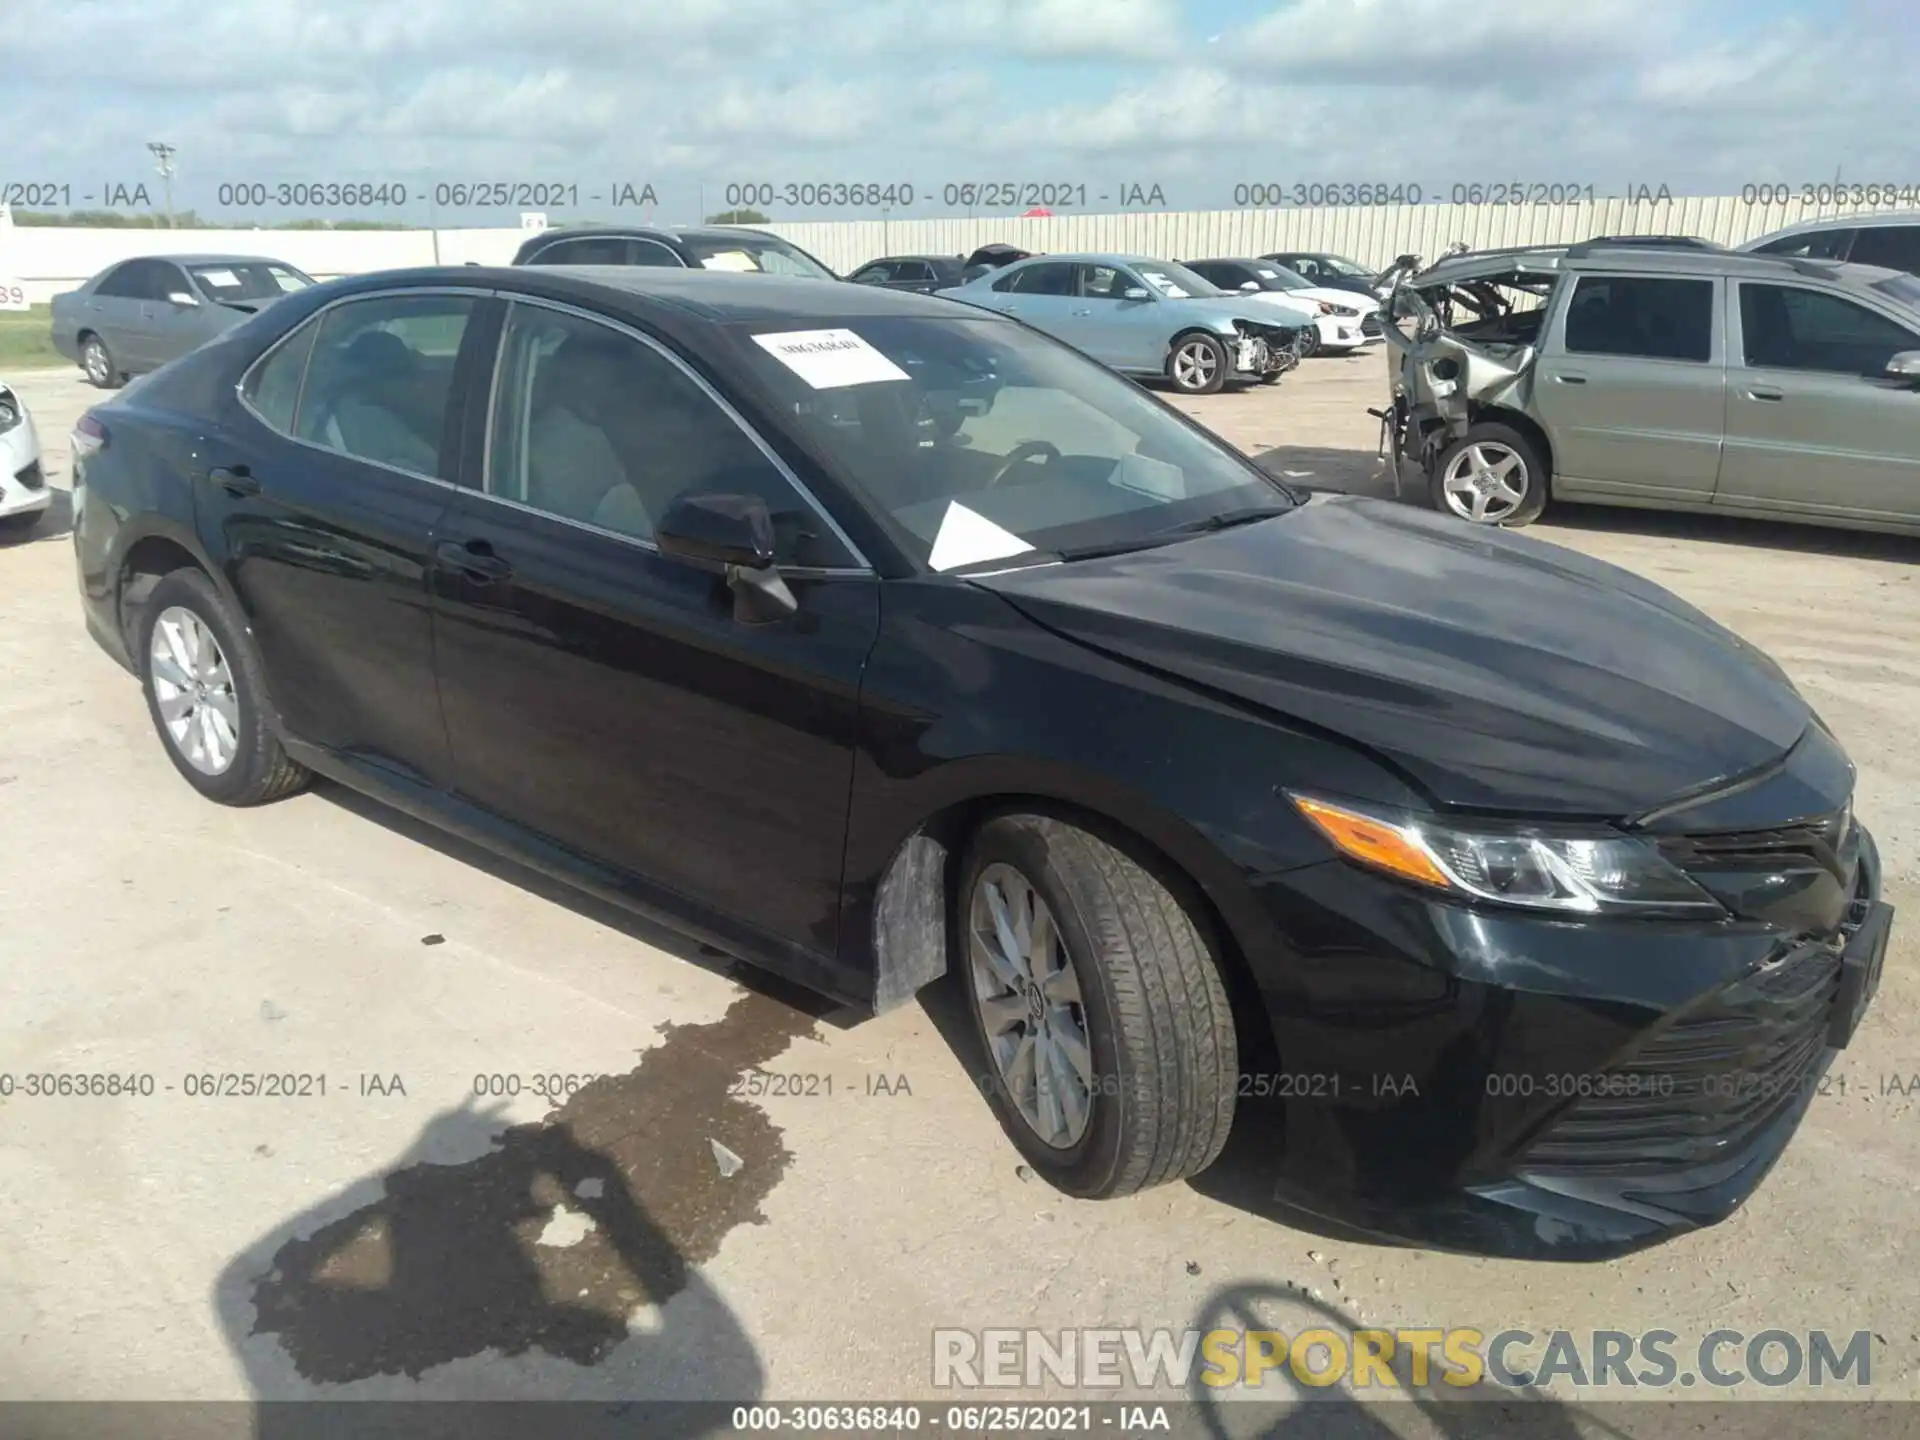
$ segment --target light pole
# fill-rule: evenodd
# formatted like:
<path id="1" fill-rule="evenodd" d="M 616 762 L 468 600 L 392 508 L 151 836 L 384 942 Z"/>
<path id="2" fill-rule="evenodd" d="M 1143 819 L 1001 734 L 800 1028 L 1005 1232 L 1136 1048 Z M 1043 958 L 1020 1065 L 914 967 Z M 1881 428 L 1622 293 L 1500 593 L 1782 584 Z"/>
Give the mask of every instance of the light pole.
<path id="1" fill-rule="evenodd" d="M 173 207 L 171 197 L 171 179 L 174 172 L 172 158 L 176 152 L 176 147 L 160 142 L 149 142 L 147 147 L 156 159 L 156 167 L 163 180 L 167 228 L 174 228 Z"/>

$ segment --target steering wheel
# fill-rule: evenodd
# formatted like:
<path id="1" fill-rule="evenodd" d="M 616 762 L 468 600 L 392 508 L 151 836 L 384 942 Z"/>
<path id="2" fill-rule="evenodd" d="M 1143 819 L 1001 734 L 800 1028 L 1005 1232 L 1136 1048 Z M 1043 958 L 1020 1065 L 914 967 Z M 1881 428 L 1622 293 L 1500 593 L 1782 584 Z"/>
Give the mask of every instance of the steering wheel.
<path id="1" fill-rule="evenodd" d="M 1061 453 L 1052 443 L 1045 441 L 1026 441 L 1017 445 L 987 483 L 987 488 L 998 487 L 1019 466 L 1044 455 L 1048 466 L 1061 459 Z"/>

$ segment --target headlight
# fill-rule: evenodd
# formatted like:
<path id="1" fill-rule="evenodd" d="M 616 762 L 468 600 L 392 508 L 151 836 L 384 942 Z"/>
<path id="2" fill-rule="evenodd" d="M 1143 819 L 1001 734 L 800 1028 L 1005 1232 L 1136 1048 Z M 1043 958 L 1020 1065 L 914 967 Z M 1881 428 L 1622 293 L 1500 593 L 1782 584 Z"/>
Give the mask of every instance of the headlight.
<path id="1" fill-rule="evenodd" d="M 1319 315 L 1331 315 L 1336 313 L 1336 307 L 1328 302 L 1322 301 L 1316 303 L 1316 313 Z"/>
<path id="2" fill-rule="evenodd" d="M 1358 307 L 1334 304 L 1330 307 L 1334 313 L 1340 316 L 1350 318 L 1360 315 L 1363 311 Z"/>
<path id="3" fill-rule="evenodd" d="M 1443 822 L 1431 817 L 1287 793 L 1293 806 L 1346 857 L 1375 870 L 1459 896 L 1530 909 L 1568 913 L 1652 916 L 1724 916 L 1722 907 L 1647 843 L 1604 827 L 1503 826 L 1488 822 Z"/>
<path id="4" fill-rule="evenodd" d="M 11 430 L 21 423 L 22 409 L 12 395 L 0 391 L 0 434 Z"/>

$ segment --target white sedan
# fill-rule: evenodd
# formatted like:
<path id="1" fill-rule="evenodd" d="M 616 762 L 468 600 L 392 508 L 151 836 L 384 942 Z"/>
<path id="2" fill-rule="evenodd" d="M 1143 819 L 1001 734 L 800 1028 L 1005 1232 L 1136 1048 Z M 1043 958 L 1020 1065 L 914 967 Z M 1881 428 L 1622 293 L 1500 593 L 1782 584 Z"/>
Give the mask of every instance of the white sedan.
<path id="1" fill-rule="evenodd" d="M 41 448 L 32 417 L 18 393 L 0 381 L 0 528 L 29 529 L 51 502 L 41 461 Z"/>
<path id="2" fill-rule="evenodd" d="M 1382 339 L 1378 300 L 1354 291 L 1316 286 L 1295 272 L 1265 259 L 1218 258 L 1183 263 L 1222 290 L 1239 293 L 1301 316 L 1313 324 L 1318 340 L 1314 353 L 1344 354 Z"/>

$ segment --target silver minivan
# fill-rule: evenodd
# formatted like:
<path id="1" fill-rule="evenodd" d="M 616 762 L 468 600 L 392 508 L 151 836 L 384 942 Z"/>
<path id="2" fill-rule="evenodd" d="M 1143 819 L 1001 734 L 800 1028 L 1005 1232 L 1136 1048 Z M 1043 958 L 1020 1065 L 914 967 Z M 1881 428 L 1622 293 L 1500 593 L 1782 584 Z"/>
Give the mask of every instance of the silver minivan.
<path id="1" fill-rule="evenodd" d="M 1454 254 L 1425 269 L 1411 256 L 1389 272 L 1387 343 L 1394 349 L 1392 408 L 1379 411 L 1393 451 L 1420 465 L 1433 506 L 1480 525 L 1524 526 L 1555 500 L 1708 511 L 1920 535 L 1920 278 L 1892 269 L 1708 248 L 1659 248 L 1595 242 Z"/>

